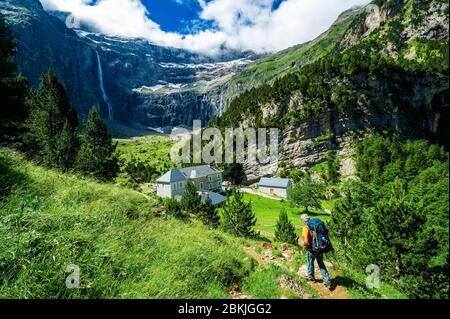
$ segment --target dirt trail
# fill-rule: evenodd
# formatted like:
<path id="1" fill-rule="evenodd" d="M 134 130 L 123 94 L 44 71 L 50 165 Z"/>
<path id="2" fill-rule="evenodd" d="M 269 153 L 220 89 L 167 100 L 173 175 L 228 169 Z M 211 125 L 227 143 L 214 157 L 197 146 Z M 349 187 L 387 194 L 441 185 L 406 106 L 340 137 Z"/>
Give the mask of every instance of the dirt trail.
<path id="1" fill-rule="evenodd" d="M 252 257 L 261 265 L 269 264 L 272 263 L 293 271 L 290 262 L 295 254 L 296 252 L 291 249 L 284 250 L 281 257 L 275 257 L 272 253 L 272 245 L 269 243 L 262 243 L 262 252 L 259 253 L 252 247 L 243 246 L 243 250 Z M 321 298 L 328 299 L 348 299 L 350 298 L 345 288 L 334 282 L 334 289 L 330 290 L 324 286 L 321 274 L 316 261 L 315 268 L 315 274 L 316 282 L 308 282 L 309 286 L 313 288 Z M 334 274 L 337 270 L 335 266 L 329 262 L 325 262 L 332 279 Z M 298 275 L 303 278 L 306 278 L 307 266 L 303 264 L 298 271 Z M 240 293 L 234 291 L 231 294 L 232 298 L 237 298 L 241 299 Z M 306 292 L 298 295 L 308 299 Z"/>
<path id="2" fill-rule="evenodd" d="M 339 285 L 335 282 L 333 283 L 334 287 L 333 291 L 331 291 L 326 287 L 324 286 L 322 278 L 317 262 L 315 262 L 315 275 L 316 281 L 312 282 L 308 282 L 311 287 L 315 289 L 320 296 L 325 299 L 349 299 L 349 296 L 345 288 Z M 308 266 L 304 265 L 299 268 L 298 275 L 304 278 L 308 277 L 307 276 L 307 267 Z M 327 268 L 330 274 L 331 278 L 333 278 L 332 273 L 335 268 L 333 264 L 325 262 Z"/>

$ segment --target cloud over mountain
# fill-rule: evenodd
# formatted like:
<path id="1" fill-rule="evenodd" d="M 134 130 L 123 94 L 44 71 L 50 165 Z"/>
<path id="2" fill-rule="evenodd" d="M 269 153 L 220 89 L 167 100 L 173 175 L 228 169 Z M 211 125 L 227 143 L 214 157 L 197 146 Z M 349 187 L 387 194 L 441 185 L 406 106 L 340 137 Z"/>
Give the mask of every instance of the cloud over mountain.
<path id="1" fill-rule="evenodd" d="M 70 12 L 78 19 L 99 32 L 115 36 L 145 38 L 152 42 L 160 45 L 177 47 L 209 54 L 216 54 L 224 47 L 241 50 L 252 50 L 256 52 L 270 52 L 280 50 L 296 44 L 310 40 L 326 30 L 341 12 L 353 6 L 366 4 L 369 0 L 284 0 L 274 9 L 273 5 L 276 0 L 189 0 L 190 2 L 197 1 L 200 6 L 199 20 L 211 21 L 214 27 L 209 29 L 197 30 L 189 35 L 164 31 L 159 24 L 152 20 L 152 14 L 140 0 L 40 0 L 46 9 Z M 187 5 L 186 0 L 172 0 Z"/>

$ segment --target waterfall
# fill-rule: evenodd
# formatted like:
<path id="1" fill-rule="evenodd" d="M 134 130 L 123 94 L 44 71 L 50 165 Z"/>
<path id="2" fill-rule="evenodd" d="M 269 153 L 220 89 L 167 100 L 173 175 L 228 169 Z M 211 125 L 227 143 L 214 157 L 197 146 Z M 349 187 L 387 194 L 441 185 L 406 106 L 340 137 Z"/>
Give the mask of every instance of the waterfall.
<path id="1" fill-rule="evenodd" d="M 108 109 L 109 120 L 113 120 L 113 108 L 111 102 L 108 97 L 105 91 L 103 77 L 103 72 L 99 54 L 98 53 L 96 50 L 97 61 L 98 73 L 100 89 L 102 93 L 102 96 L 104 101 L 107 105 Z"/>

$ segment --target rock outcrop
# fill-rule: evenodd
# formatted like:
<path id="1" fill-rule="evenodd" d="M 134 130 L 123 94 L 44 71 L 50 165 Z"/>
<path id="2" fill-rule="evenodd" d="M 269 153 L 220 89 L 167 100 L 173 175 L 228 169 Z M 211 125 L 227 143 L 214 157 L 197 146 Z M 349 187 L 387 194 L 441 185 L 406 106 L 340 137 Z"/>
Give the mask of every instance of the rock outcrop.
<path id="1" fill-rule="evenodd" d="M 262 176 L 271 176 L 283 170 L 285 166 L 307 169 L 326 160 L 328 150 L 336 150 L 338 156 L 345 159 L 350 156 L 352 142 L 371 132 L 397 132 L 401 140 L 422 138 L 448 146 L 449 130 L 447 125 L 449 108 L 448 53 L 443 47 L 448 45 L 448 3 L 440 1 L 417 0 L 413 2 L 392 1 L 381 7 L 372 4 L 359 11 L 333 52 L 344 56 L 346 52 L 361 43 L 361 50 L 372 50 L 371 56 L 379 61 L 376 71 L 384 69 L 383 63 L 389 64 L 385 69 L 392 74 L 379 72 L 375 76 L 369 67 L 362 67 L 359 71 L 335 70 L 320 81 L 326 85 L 327 89 L 336 90 L 330 94 L 316 95 L 308 94 L 308 88 L 285 92 L 286 88 L 278 86 L 272 89 L 265 87 L 255 91 L 253 95 L 276 96 L 282 89 L 284 95 L 253 108 L 251 112 L 246 112 L 245 107 L 229 114 L 225 113 L 224 118 L 240 118 L 240 127 L 252 126 L 254 122 L 283 127 L 279 135 L 279 163 L 264 164 L 247 162 L 243 164 L 246 183 L 252 184 Z M 354 163 L 346 159 L 341 172 L 349 178 L 354 178 Z M 306 118 L 299 115 L 305 106 L 318 105 Z M 361 56 L 368 60 L 368 51 L 361 51 Z M 415 65 L 412 69 L 405 60 Z M 359 65 L 350 60 L 347 64 Z M 344 13 L 341 19 L 348 15 Z M 291 82 L 286 82 L 287 88 Z M 298 74 L 302 75 L 301 68 Z"/>

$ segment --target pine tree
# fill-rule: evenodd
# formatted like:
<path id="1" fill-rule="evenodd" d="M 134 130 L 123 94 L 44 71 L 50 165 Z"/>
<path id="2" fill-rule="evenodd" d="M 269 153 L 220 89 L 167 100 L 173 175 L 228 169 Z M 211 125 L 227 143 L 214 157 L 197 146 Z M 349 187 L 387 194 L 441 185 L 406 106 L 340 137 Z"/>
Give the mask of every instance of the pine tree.
<path id="1" fill-rule="evenodd" d="M 378 258 L 379 265 L 385 269 L 387 275 L 396 278 L 406 273 L 408 256 L 416 247 L 418 240 L 418 236 L 425 220 L 423 214 L 419 213 L 418 210 L 405 200 L 405 191 L 404 186 L 401 180 L 397 178 L 390 186 L 390 193 L 383 199 L 378 202 L 370 217 L 371 218 L 370 233 L 372 237 L 369 243 L 368 249 L 373 258 Z"/>
<path id="2" fill-rule="evenodd" d="M 76 130 L 72 127 L 67 120 L 62 131 L 56 138 L 55 153 L 55 165 L 59 168 L 65 171 L 71 169 L 74 165 L 80 145 L 80 141 Z"/>
<path id="3" fill-rule="evenodd" d="M 94 106 L 89 113 L 86 124 L 86 132 L 82 139 L 81 147 L 77 157 L 76 164 L 77 169 L 82 173 L 86 175 L 91 176 L 99 180 L 109 181 L 115 178 L 119 170 L 118 158 L 116 152 L 117 143 L 113 143 L 112 138 L 107 129 L 106 125 L 101 119 L 96 108 Z"/>
<path id="4" fill-rule="evenodd" d="M 216 208 L 213 204 L 210 198 L 207 198 L 206 202 L 202 205 L 199 213 L 199 217 L 205 224 L 213 227 L 216 228 L 220 225 L 220 218 L 218 214 L 218 212 Z"/>
<path id="5" fill-rule="evenodd" d="M 337 160 L 335 151 L 330 151 L 327 156 L 326 177 L 327 182 L 334 185 L 338 183 L 339 179 L 339 163 Z"/>
<path id="6" fill-rule="evenodd" d="M 23 124 L 27 116 L 27 111 L 25 105 L 25 101 L 28 90 L 28 85 L 25 78 L 17 75 L 17 65 L 12 61 L 16 51 L 16 44 L 11 32 L 6 23 L 3 15 L 0 12 L 0 144 L 6 144 L 11 145 L 12 143 L 17 144 L 19 135 L 25 131 Z"/>
<path id="7" fill-rule="evenodd" d="M 49 166 L 57 166 L 61 156 L 57 154 L 58 139 L 67 123 L 66 129 L 73 131 L 68 134 L 73 135 L 78 125 L 78 118 L 75 110 L 71 107 L 67 93 L 64 87 L 53 72 L 50 70 L 42 76 L 39 87 L 31 91 L 30 95 L 27 101 L 30 110 L 30 114 L 27 120 L 27 125 L 28 131 L 24 142 L 27 153 L 31 156 L 39 160 Z"/>
<path id="8" fill-rule="evenodd" d="M 225 231 L 227 231 L 236 236 L 242 236 L 246 237 L 254 235 L 253 227 L 256 223 L 256 218 L 254 213 L 252 210 L 251 203 L 243 201 L 243 194 L 236 190 L 236 188 L 232 188 L 230 194 L 227 200 L 223 209 L 222 218 L 223 223 L 222 224 Z"/>
<path id="9" fill-rule="evenodd" d="M 275 238 L 279 241 L 284 243 L 295 244 L 297 240 L 297 236 L 295 230 L 295 228 L 291 221 L 288 218 L 287 211 L 283 208 L 280 212 L 275 231 Z"/>
<path id="10" fill-rule="evenodd" d="M 361 253 L 357 250 L 360 242 L 364 241 L 364 215 L 367 209 L 373 206 L 377 199 L 377 193 L 370 185 L 357 180 L 348 180 L 341 185 L 341 196 L 336 202 L 331 217 L 330 227 L 334 237 L 339 238 L 343 246 L 342 252 L 348 259 L 352 259 L 352 255 L 358 255 Z"/>
<path id="11" fill-rule="evenodd" d="M 185 211 L 193 214 L 197 214 L 200 210 L 201 206 L 201 201 L 200 197 L 197 193 L 197 190 L 193 182 L 189 181 L 188 181 L 186 185 L 186 188 L 181 201 L 181 204 Z"/>

